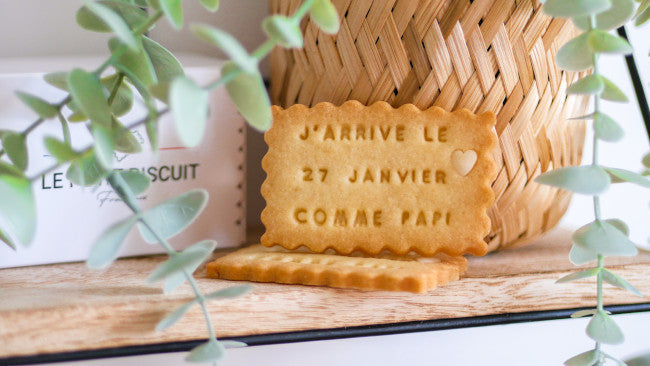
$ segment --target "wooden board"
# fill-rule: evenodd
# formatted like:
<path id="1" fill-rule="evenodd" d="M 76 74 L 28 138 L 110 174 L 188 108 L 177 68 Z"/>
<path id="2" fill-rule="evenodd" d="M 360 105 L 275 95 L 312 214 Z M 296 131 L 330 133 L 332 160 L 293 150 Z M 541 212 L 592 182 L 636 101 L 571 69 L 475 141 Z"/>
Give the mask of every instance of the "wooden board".
<path id="1" fill-rule="evenodd" d="M 254 292 L 245 297 L 211 303 L 210 311 L 219 336 L 246 336 L 272 333 L 404 322 L 583 307 L 595 305 L 595 285 L 593 279 L 562 285 L 554 283 L 557 278 L 574 270 L 567 258 L 571 236 L 566 230 L 557 229 L 542 239 L 523 247 L 478 258 L 471 258 L 468 271 L 463 279 L 423 295 L 270 284 L 254 284 Z M 204 321 L 197 307 L 178 323 L 163 333 L 154 332 L 154 326 L 163 316 L 193 297 L 186 285 L 171 295 L 163 295 L 159 287 L 145 284 L 145 280 L 153 268 L 166 257 L 156 256 L 120 260 L 104 272 L 88 270 L 83 263 L 64 264 L 0 270 L 0 358 L 201 339 L 206 338 Z M 633 259 L 612 259 L 605 263 L 643 292 L 650 295 L 650 254 L 642 253 Z M 649 297 L 640 298 L 606 285 L 605 304 L 624 304 L 650 302 Z M 232 282 L 206 279 L 202 268 L 195 274 L 203 291 L 208 292 L 231 286 Z"/>

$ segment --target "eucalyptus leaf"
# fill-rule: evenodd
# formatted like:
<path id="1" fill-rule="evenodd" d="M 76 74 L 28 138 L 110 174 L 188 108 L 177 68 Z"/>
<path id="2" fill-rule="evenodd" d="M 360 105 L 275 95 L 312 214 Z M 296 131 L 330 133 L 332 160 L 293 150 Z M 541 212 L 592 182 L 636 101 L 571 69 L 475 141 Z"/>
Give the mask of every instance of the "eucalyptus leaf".
<path id="1" fill-rule="evenodd" d="M 626 55 L 632 53 L 633 49 L 627 40 L 599 29 L 594 29 L 590 31 L 588 41 L 589 45 L 594 52 L 600 53 L 621 54 Z"/>
<path id="2" fill-rule="evenodd" d="M 571 18 L 581 16 L 601 13 L 609 9 L 612 5 L 610 0 L 573 0 L 569 1 L 565 0 L 547 0 L 543 8 L 544 12 L 553 17 Z"/>
<path id="3" fill-rule="evenodd" d="M 226 88 L 232 101 L 233 101 L 238 110 L 251 126 L 260 131 L 266 131 L 271 125 L 272 121 L 271 108 L 271 104 L 260 74 L 254 74 L 240 73 L 230 82 L 226 84 Z M 239 71 L 237 66 L 230 62 L 226 62 L 222 69 L 222 76 Z"/>
<path id="4" fill-rule="evenodd" d="M 147 19 L 147 13 L 140 7 L 123 1 L 107 0 L 101 0 L 97 2 L 118 14 L 126 23 L 130 29 L 134 29 L 138 26 L 144 23 Z M 84 29 L 97 32 L 110 32 L 112 29 L 100 17 L 96 15 L 84 6 L 77 11 L 76 16 L 77 23 Z"/>
<path id="5" fill-rule="evenodd" d="M 193 24 L 191 27 L 192 32 L 200 39 L 218 47 L 226 53 L 233 63 L 234 62 L 242 71 L 252 74 L 258 74 L 258 60 L 250 56 L 243 46 L 233 36 L 226 32 L 204 24 Z"/>
<path id="6" fill-rule="evenodd" d="M 150 92 L 155 96 L 166 103 L 170 84 L 176 78 L 185 75 L 182 65 L 174 55 L 168 50 L 156 42 L 146 37 L 143 37 L 143 46 L 150 60 L 156 75 L 158 82 L 157 84 L 149 86 Z"/>
<path id="7" fill-rule="evenodd" d="M 640 355 L 630 359 L 625 360 L 627 366 L 649 366 L 650 364 L 650 354 L 646 353 L 647 354 Z"/>
<path id="8" fill-rule="evenodd" d="M 94 2 L 87 0 L 83 0 L 86 8 L 102 20 L 114 33 L 129 49 L 136 51 L 139 47 L 138 39 L 134 36 L 126 22 L 122 18 L 121 16 L 110 8 L 98 2 Z"/>
<path id="9" fill-rule="evenodd" d="M 629 228 L 626 223 L 619 219 L 605 219 L 607 220 L 603 220 L 613 226 L 625 235 L 629 237 Z"/>
<path id="10" fill-rule="evenodd" d="M 608 167 L 604 167 L 605 170 L 614 176 L 627 182 L 633 183 L 646 188 L 650 188 L 650 182 L 647 178 L 640 174 L 630 171 L 623 169 Z"/>
<path id="11" fill-rule="evenodd" d="M 74 151 L 70 145 L 55 138 L 51 137 L 46 137 L 44 140 L 44 144 L 49 153 L 56 159 L 58 163 L 64 163 L 75 159 L 80 155 L 75 151 Z"/>
<path id="12" fill-rule="evenodd" d="M 68 72 L 54 72 L 44 75 L 44 79 L 48 84 L 53 86 L 58 89 L 65 91 L 70 91 L 67 82 Z"/>
<path id="13" fill-rule="evenodd" d="M 600 310 L 591 318 L 586 330 L 589 337 L 597 341 L 607 344 L 621 344 L 624 340 L 623 334 L 618 326 L 608 314 Z"/>
<path id="14" fill-rule="evenodd" d="M 650 19 L 650 8 L 647 8 L 641 12 L 636 18 L 635 21 L 635 25 L 638 26 L 642 25 Z"/>
<path id="15" fill-rule="evenodd" d="M 564 283 L 576 280 L 590 277 L 595 276 L 601 271 L 597 268 L 592 268 L 590 269 L 589 269 L 573 273 L 565 276 L 557 280 L 556 283 Z"/>
<path id="16" fill-rule="evenodd" d="M 125 153 L 130 154 L 138 153 L 142 151 L 142 146 L 136 138 L 133 133 L 116 120 L 114 120 L 113 129 L 112 128 L 113 134 L 114 150 Z"/>
<path id="17" fill-rule="evenodd" d="M 597 260 L 598 254 L 580 245 L 573 244 L 570 250 L 569 256 L 569 260 L 575 265 L 580 265 Z"/>
<path id="18" fill-rule="evenodd" d="M 180 30 L 183 25 L 183 10 L 181 4 L 181 0 L 158 0 L 161 9 L 174 28 Z"/>
<path id="19" fill-rule="evenodd" d="M 604 30 L 613 30 L 625 24 L 633 15 L 635 11 L 634 0 L 610 0 L 612 5 L 608 10 L 596 15 L 595 27 Z M 589 17 L 585 16 L 579 17 L 573 18 L 573 21 L 576 26 L 582 30 L 589 30 Z"/>
<path id="20" fill-rule="evenodd" d="M 124 240 L 138 219 L 135 215 L 126 219 L 120 221 L 112 225 L 105 231 L 101 235 L 98 240 L 94 243 L 92 247 L 86 263 L 88 267 L 98 269 L 107 267 L 115 260 Z"/>
<path id="21" fill-rule="evenodd" d="M 141 81 L 146 88 L 158 82 L 151 60 L 141 43 L 135 50 L 128 50 L 119 56 L 116 62 L 124 67 L 119 70 L 127 69 Z M 119 49 L 121 42 L 115 38 L 111 38 L 108 43 L 111 53 L 115 53 Z"/>
<path id="22" fill-rule="evenodd" d="M 643 295 L 633 286 L 627 281 L 623 278 L 619 276 L 607 269 L 603 269 L 603 280 L 608 283 L 612 285 L 621 289 L 626 290 L 639 297 L 643 297 Z"/>
<path id="23" fill-rule="evenodd" d="M 64 140 L 65 143 L 70 144 L 71 142 L 71 135 L 67 120 L 65 119 L 61 113 L 58 113 L 58 118 L 60 122 L 63 136 Z"/>
<path id="24" fill-rule="evenodd" d="M 72 161 L 67 171 L 66 176 L 72 183 L 82 186 L 93 186 L 100 182 L 104 177 L 108 175 L 109 171 L 105 169 L 98 163 L 93 150 L 84 153 L 76 159 Z"/>
<path id="25" fill-rule="evenodd" d="M 159 145 L 158 140 L 158 130 L 157 119 L 150 115 L 149 115 L 145 123 L 145 129 L 152 149 L 154 153 L 157 153 Z"/>
<path id="26" fill-rule="evenodd" d="M 158 323 L 157 324 L 155 330 L 161 332 L 159 331 L 163 331 L 173 325 L 185 315 L 190 308 L 196 304 L 196 300 L 193 300 L 181 306 L 169 314 Z"/>
<path id="27" fill-rule="evenodd" d="M 39 97 L 35 96 L 17 90 L 16 94 L 19 99 L 35 112 L 37 113 L 40 118 L 44 119 L 55 118 L 58 114 L 58 108 Z"/>
<path id="28" fill-rule="evenodd" d="M 0 175 L 7 175 L 19 178 L 24 178 L 25 176 L 24 172 L 19 169 L 13 165 L 11 165 L 1 160 L 0 161 Z"/>
<path id="29" fill-rule="evenodd" d="M 110 127 L 112 122 L 112 114 L 107 102 L 103 87 L 98 78 L 94 75 L 80 69 L 74 69 L 68 76 L 67 81 L 73 101 L 77 104 L 81 111 L 93 121 L 106 127 Z"/>
<path id="30" fill-rule="evenodd" d="M 218 10 L 219 6 L 219 0 L 200 0 L 201 4 L 209 11 L 211 12 L 215 12 Z"/>
<path id="31" fill-rule="evenodd" d="M 147 176 L 138 170 L 127 170 L 125 171 L 120 171 L 119 173 L 122 178 L 127 184 L 130 189 L 134 195 L 138 195 L 145 192 L 149 188 L 151 181 Z"/>
<path id="32" fill-rule="evenodd" d="M 113 159 L 113 154 L 114 144 L 111 130 L 100 124 L 93 123 L 91 126 L 91 131 L 93 136 L 95 149 L 95 153 L 97 160 L 105 169 L 109 169 L 112 167 Z"/>
<path id="33" fill-rule="evenodd" d="M 315 0 L 310 9 L 310 18 L 320 29 L 329 34 L 333 34 L 338 33 L 340 22 L 336 9 L 330 0 Z"/>
<path id="34" fill-rule="evenodd" d="M 633 242 L 630 241 L 627 236 L 613 225 L 605 221 L 600 220 L 596 220 L 576 230 L 572 237 L 574 243 L 587 249 L 593 252 L 608 256 L 634 256 L 638 252 Z"/>
<path id="35" fill-rule="evenodd" d="M 567 93 L 572 94 L 576 94 L 599 95 L 604 89 L 604 83 L 601 78 L 599 74 L 593 74 L 578 80 L 572 84 L 567 88 Z"/>
<path id="36" fill-rule="evenodd" d="M 606 114 L 598 112 L 594 119 L 594 129 L 596 137 L 601 140 L 609 142 L 616 142 L 622 139 L 624 135 L 624 131 L 611 117 Z"/>
<path id="37" fill-rule="evenodd" d="M 570 366 L 591 366 L 595 365 L 599 358 L 599 352 L 596 350 L 589 350 L 591 351 L 584 352 L 573 357 L 565 361 L 563 365 Z"/>
<path id="38" fill-rule="evenodd" d="M 175 273 L 170 275 L 164 280 L 163 287 L 163 292 L 166 294 L 170 293 L 174 291 L 183 284 L 187 280 L 183 273 Z M 197 267 L 192 269 L 191 272 L 194 273 L 200 264 L 201 263 L 197 263 Z"/>
<path id="39" fill-rule="evenodd" d="M 592 165 L 575 166 L 560 168 L 547 172 L 539 176 L 535 180 L 536 182 L 568 190 L 577 193 L 589 195 L 597 195 L 607 190 L 610 184 L 610 177 L 601 167 Z"/>
<path id="40" fill-rule="evenodd" d="M 304 43 L 303 37 L 300 29 L 298 20 L 280 15 L 273 15 L 264 19 L 262 26 L 265 32 L 270 38 L 275 40 L 281 47 L 288 48 L 302 48 Z"/>
<path id="41" fill-rule="evenodd" d="M 220 343 L 226 348 L 240 348 L 249 346 L 246 343 L 238 341 L 228 340 L 221 340 Z"/>
<path id="42" fill-rule="evenodd" d="M 36 212 L 34 196 L 30 181 L 26 178 L 12 175 L 7 175 L 0 173 L 0 205 L 0 220 L 5 224 L 4 228 L 11 234 L 24 246 L 28 246 L 31 242 L 34 236 L 36 227 Z"/>
<path id="43" fill-rule="evenodd" d="M 642 164 L 648 169 L 650 169 L 650 153 L 648 153 L 644 155 L 642 159 Z"/>
<path id="44" fill-rule="evenodd" d="M 216 341 L 211 339 L 211 340 L 198 346 L 191 350 L 185 360 L 191 362 L 213 362 L 223 358 L 226 352 L 224 346 L 220 343 Z"/>
<path id="45" fill-rule="evenodd" d="M 7 132 L 1 135 L 0 142 L 2 143 L 2 147 L 13 164 L 19 169 L 23 171 L 27 168 L 28 162 L 28 153 L 26 145 L 25 136 L 19 133 L 11 132 Z"/>
<path id="46" fill-rule="evenodd" d="M 556 55 L 556 61 L 558 66 L 562 69 L 570 71 L 582 71 L 590 68 L 594 66 L 593 61 L 593 52 L 588 42 L 589 36 L 588 32 L 586 32 L 564 44 L 559 50 Z M 566 0 L 558 0 L 562 2 Z"/>
<path id="47" fill-rule="evenodd" d="M 0 228 L 0 243 L 4 243 L 8 246 L 13 250 L 15 251 L 17 248 L 16 243 L 11 239 L 9 235 L 2 230 L 2 228 Z"/>
<path id="48" fill-rule="evenodd" d="M 217 245 L 216 241 L 211 240 L 207 240 L 195 244 L 189 247 L 180 253 L 172 255 L 170 259 L 160 264 L 150 275 L 147 281 L 151 283 L 161 280 L 169 276 L 169 275 L 185 271 L 187 273 L 191 275 L 188 271 L 197 261 L 200 263 L 206 260 L 213 252 Z"/>
<path id="49" fill-rule="evenodd" d="M 626 102 L 629 100 L 626 96 L 613 82 L 606 78 L 602 77 L 605 87 L 601 95 L 602 99 L 608 100 L 616 102 Z"/>
<path id="50" fill-rule="evenodd" d="M 208 97 L 208 92 L 198 86 L 191 80 L 185 77 L 181 77 L 174 80 L 171 85 L 169 99 L 170 97 L 170 108 L 175 124 L 176 129 L 180 139 L 184 146 L 196 146 L 200 143 L 203 136 L 208 115 L 209 104 Z"/>
<path id="51" fill-rule="evenodd" d="M 226 299 L 239 297 L 249 293 L 252 291 L 252 286 L 248 285 L 242 285 L 238 286 L 234 286 L 230 287 L 207 294 L 205 297 L 207 300 Z"/>
<path id="52" fill-rule="evenodd" d="M 208 200 L 208 195 L 207 191 L 201 189 L 197 189 L 182 194 L 167 200 L 145 212 L 143 216 L 147 221 L 159 235 L 166 239 L 179 233 L 193 222 L 204 209 Z M 156 236 L 146 227 L 139 225 L 142 236 L 149 243 L 154 243 L 158 242 Z"/>
<path id="53" fill-rule="evenodd" d="M 591 316 L 597 313 L 597 309 L 586 309 L 584 310 L 580 310 L 573 313 L 572 313 L 570 317 L 573 318 L 579 318 L 587 316 Z"/>

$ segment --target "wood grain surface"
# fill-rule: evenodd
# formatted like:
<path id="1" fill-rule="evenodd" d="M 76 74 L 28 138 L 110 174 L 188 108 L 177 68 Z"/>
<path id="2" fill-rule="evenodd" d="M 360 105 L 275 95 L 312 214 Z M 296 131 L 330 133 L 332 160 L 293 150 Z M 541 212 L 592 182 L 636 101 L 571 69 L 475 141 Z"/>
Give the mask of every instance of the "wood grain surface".
<path id="1" fill-rule="evenodd" d="M 344 289 L 271 284 L 254 284 L 254 292 L 242 298 L 211 302 L 209 309 L 219 336 L 238 336 L 425 320 L 583 307 L 595 305 L 595 286 L 593 278 L 568 284 L 554 284 L 557 278 L 575 269 L 567 259 L 571 235 L 563 229 L 556 229 L 546 236 L 526 246 L 481 257 L 471 257 L 468 270 L 464 278 L 422 295 L 388 292 L 368 292 Z M 164 295 L 158 286 L 145 284 L 145 280 L 153 268 L 166 257 L 155 256 L 120 260 L 104 272 L 90 270 L 82 263 L 63 264 L 0 270 L 0 358 L 62 352 L 200 339 L 206 338 L 204 321 L 198 307 L 193 309 L 178 323 L 164 332 L 155 332 L 154 326 L 166 314 L 193 297 L 187 285 L 169 295 Z M 613 259 L 606 262 L 608 266 L 627 279 L 644 294 L 650 294 L 650 254 L 643 253 L 632 259 Z M 648 297 L 640 298 L 606 284 L 605 304 L 624 304 L 650 302 Z M 202 268 L 196 273 L 200 287 L 207 292 L 231 286 L 233 282 L 207 279 Z"/>

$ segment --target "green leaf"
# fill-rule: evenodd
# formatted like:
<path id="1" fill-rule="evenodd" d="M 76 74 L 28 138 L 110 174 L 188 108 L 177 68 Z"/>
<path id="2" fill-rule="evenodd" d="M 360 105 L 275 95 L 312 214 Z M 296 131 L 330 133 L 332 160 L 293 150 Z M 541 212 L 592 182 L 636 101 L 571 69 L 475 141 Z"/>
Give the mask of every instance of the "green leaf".
<path id="1" fill-rule="evenodd" d="M 262 26 L 265 32 L 270 38 L 275 40 L 281 47 L 288 48 L 302 48 L 304 43 L 301 31 L 299 26 L 299 22 L 291 18 L 280 15 L 273 15 L 264 19 Z"/>
<path id="2" fill-rule="evenodd" d="M 198 86 L 191 80 L 185 77 L 181 77 L 172 81 L 170 92 L 170 107 L 178 135 L 183 145 L 192 147 L 198 145 L 203 137 L 205 126 L 207 120 L 209 107 L 208 92 Z"/>
<path id="3" fill-rule="evenodd" d="M 627 182 L 633 183 L 641 186 L 646 188 L 650 188 L 650 182 L 647 178 L 640 174 L 630 171 L 623 169 L 608 167 L 604 167 L 604 169 L 614 176 Z"/>
<path id="4" fill-rule="evenodd" d="M 2 147 L 13 164 L 19 169 L 23 171 L 27 168 L 28 162 L 28 154 L 25 140 L 25 136 L 21 134 L 13 132 L 7 132 L 3 134 L 0 140 L 2 144 Z"/>
<path id="5" fill-rule="evenodd" d="M 217 245 L 216 241 L 212 240 L 205 240 L 189 247 L 180 253 L 172 255 L 170 259 L 160 264 L 150 275 L 147 280 L 150 284 L 163 279 L 170 275 L 184 271 L 191 275 L 188 271 L 197 261 L 201 263 L 207 259 L 213 252 Z"/>
<path id="6" fill-rule="evenodd" d="M 183 12 L 181 4 L 181 0 L 158 0 L 161 8 L 173 27 L 179 30 L 183 27 Z"/>
<path id="7" fill-rule="evenodd" d="M 191 27 L 192 32 L 200 39 L 216 46 L 223 50 L 234 63 L 243 71 L 251 74 L 255 74 L 259 73 L 258 68 L 258 60 L 250 56 L 242 45 L 232 36 L 226 32 L 223 31 L 204 24 L 193 24 Z"/>
<path id="8" fill-rule="evenodd" d="M 125 21 L 123 20 L 121 16 L 110 8 L 97 2 L 92 2 L 88 0 L 84 0 L 85 7 L 100 18 L 115 34 L 123 43 L 133 51 L 137 51 L 140 44 Z"/>
<path id="9" fill-rule="evenodd" d="M 58 108 L 50 104 L 46 101 L 38 97 L 19 91 L 17 91 L 16 94 L 18 98 L 35 112 L 43 119 L 47 119 L 56 117 L 58 113 Z"/>
<path id="10" fill-rule="evenodd" d="M 601 78 L 599 74 L 593 74 L 580 79 L 572 84 L 567 88 L 567 93 L 572 94 L 576 94 L 599 95 L 604 89 L 604 83 Z"/>
<path id="11" fill-rule="evenodd" d="M 126 68 L 140 80 L 145 87 L 148 87 L 158 82 L 151 60 L 142 45 L 140 45 L 134 50 L 129 50 L 125 52 L 115 61 L 123 66 L 120 70 Z M 121 44 L 118 39 L 112 38 L 108 43 L 111 53 L 115 53 Z"/>
<path id="12" fill-rule="evenodd" d="M 570 366 L 593 366 L 598 361 L 599 357 L 599 352 L 595 350 L 592 350 L 579 354 L 565 361 L 563 365 Z"/>
<path id="13" fill-rule="evenodd" d="M 138 153 L 142 151 L 142 146 L 138 140 L 135 137 L 131 131 L 118 122 L 114 120 L 113 128 L 113 132 L 114 150 L 125 153 L 130 154 Z"/>
<path id="14" fill-rule="evenodd" d="M 638 26 L 639 26 L 647 22 L 650 17 L 650 8 L 647 8 L 641 12 L 636 18 L 635 21 L 635 25 Z"/>
<path id="15" fill-rule="evenodd" d="M 240 348 L 249 346 L 246 343 L 238 341 L 228 340 L 223 340 L 219 342 L 226 348 Z"/>
<path id="16" fill-rule="evenodd" d="M 603 311 L 599 310 L 591 319 L 587 327 L 587 335 L 594 340 L 607 344 L 621 344 L 624 340 L 623 334 L 618 326 L 608 314 Z"/>
<path id="17" fill-rule="evenodd" d="M 581 271 L 570 274 L 563 277 L 557 280 L 556 283 L 564 283 L 576 280 L 590 277 L 595 276 L 598 274 L 599 270 L 598 268 L 592 268 L 590 269 Z"/>
<path id="18" fill-rule="evenodd" d="M 238 110 L 250 125 L 260 131 L 265 131 L 271 126 L 272 120 L 270 101 L 263 83 L 260 73 L 254 74 L 240 73 L 230 82 L 226 84 L 226 88 L 232 101 L 233 101 Z M 226 75 L 237 72 L 239 68 L 234 64 L 229 62 L 224 64 L 222 71 L 222 75 Z"/>
<path id="19" fill-rule="evenodd" d="M 159 331 L 163 331 L 173 325 L 185 315 L 190 308 L 196 304 L 196 300 L 193 300 L 181 306 L 169 314 L 159 322 L 156 326 L 155 330 L 161 332 Z"/>
<path id="20" fill-rule="evenodd" d="M 20 170 L 13 165 L 8 164 L 1 160 L 0 161 L 0 175 L 8 175 L 19 178 L 24 178 L 25 176 L 24 172 Z"/>
<path id="21" fill-rule="evenodd" d="M 95 123 L 91 125 L 91 131 L 94 139 L 95 153 L 97 160 L 104 168 L 109 169 L 112 167 L 113 159 L 114 142 L 113 141 L 112 130 L 111 130 L 100 124 Z"/>
<path id="22" fill-rule="evenodd" d="M 172 53 L 156 42 L 146 37 L 143 37 L 143 46 L 150 60 L 156 75 L 158 83 L 149 87 L 150 91 L 158 98 L 166 102 L 167 100 L 169 85 L 175 78 L 185 75 L 182 65 Z"/>
<path id="23" fill-rule="evenodd" d="M 320 29 L 329 34 L 334 34 L 338 32 L 340 23 L 336 9 L 330 0 L 316 0 L 312 5 L 310 9 L 310 18 Z"/>
<path id="24" fill-rule="evenodd" d="M 622 54 L 626 55 L 632 53 L 633 49 L 629 42 L 622 38 L 608 33 L 608 32 L 598 29 L 594 29 L 589 32 L 588 44 L 593 51 L 599 53 Z"/>
<path id="25" fill-rule="evenodd" d="M 62 115 L 63 114 L 59 113 L 58 116 L 61 125 L 64 141 L 65 143 L 70 144 L 71 142 L 71 137 L 70 130 L 68 124 L 68 123 Z"/>
<path id="26" fill-rule="evenodd" d="M 30 244 L 35 234 L 36 222 L 36 210 L 34 197 L 30 181 L 26 178 L 3 174 L 1 168 L 0 171 L 0 203 L 0 219 L 5 225 L 5 229 L 17 239 L 22 245 L 26 246 Z"/>
<path id="27" fill-rule="evenodd" d="M 650 169 L 650 153 L 646 153 L 642 159 L 642 164 L 648 169 Z"/>
<path id="28" fill-rule="evenodd" d="M 650 354 L 645 354 L 632 358 L 625 361 L 627 365 L 628 366 L 649 366 L 650 364 Z"/>
<path id="29" fill-rule="evenodd" d="M 630 241 L 627 236 L 613 225 L 608 222 L 600 220 L 596 220 L 576 230 L 572 237 L 574 243 L 593 252 L 608 256 L 634 256 L 638 252 L 633 242 Z"/>
<path id="30" fill-rule="evenodd" d="M 602 99 L 608 100 L 616 102 L 627 102 L 628 98 L 626 96 L 613 82 L 606 78 L 602 77 L 605 87 L 601 95 Z"/>
<path id="31" fill-rule="evenodd" d="M 105 96 L 103 87 L 98 78 L 94 75 L 80 69 L 74 69 L 68 76 L 67 82 L 70 88 L 70 92 L 73 99 L 83 113 L 93 121 L 106 127 L 110 127 L 112 122 L 112 115 Z"/>
<path id="32" fill-rule="evenodd" d="M 133 105 L 133 94 L 129 86 L 119 78 L 119 74 L 114 74 L 100 80 L 102 84 L 109 93 L 117 85 L 115 85 L 120 79 L 120 84 L 118 88 L 113 102 L 110 106 L 113 114 L 118 117 L 122 116 L 129 112 Z"/>
<path id="33" fill-rule="evenodd" d="M 85 153 L 73 161 L 68 169 L 66 176 L 74 184 L 82 186 L 93 186 L 100 182 L 108 173 L 97 161 L 94 151 L 91 150 Z"/>
<path id="34" fill-rule="evenodd" d="M 579 318 L 587 316 L 591 316 L 597 313 L 597 309 L 586 309 L 584 310 L 580 310 L 573 313 L 572 313 L 570 317 L 573 318 Z"/>
<path id="35" fill-rule="evenodd" d="M 580 71 L 588 69 L 594 66 L 593 61 L 593 52 L 588 42 L 589 34 L 585 32 L 563 45 L 557 53 L 556 58 L 557 65 L 562 69 L 570 71 Z"/>
<path id="36" fill-rule="evenodd" d="M 67 82 L 68 72 L 55 72 L 44 75 L 44 80 L 49 84 L 53 86 L 58 89 L 65 91 L 70 91 Z"/>
<path id="37" fill-rule="evenodd" d="M 607 190 L 610 184 L 610 177 L 601 167 L 592 165 L 576 166 L 560 168 L 547 172 L 539 176 L 535 180 L 536 182 L 572 191 L 573 192 L 589 195 L 597 195 Z"/>
<path id="38" fill-rule="evenodd" d="M 185 360 L 191 362 L 213 362 L 219 360 L 225 356 L 225 349 L 222 344 L 218 342 L 211 339 L 211 340 L 198 346 L 191 350 Z"/>
<path id="39" fill-rule="evenodd" d="M 206 295 L 205 294 L 205 298 L 209 300 L 224 299 L 234 298 L 242 296 L 251 292 L 253 287 L 249 285 L 242 285 L 240 286 L 235 286 L 213 292 Z"/>
<path id="40" fill-rule="evenodd" d="M 158 134 L 157 119 L 149 115 L 145 123 L 145 127 L 148 139 L 149 139 L 152 150 L 157 154 L 158 148 Z"/>
<path id="41" fill-rule="evenodd" d="M 218 10 L 219 6 L 219 0 L 200 0 L 201 4 L 209 11 L 211 12 L 215 12 Z"/>
<path id="42" fill-rule="evenodd" d="M 206 190 L 193 190 L 167 200 L 144 213 L 144 217 L 157 233 L 166 239 L 179 233 L 193 222 L 203 210 L 207 204 L 208 194 Z M 156 243 L 158 239 L 145 227 L 139 224 L 142 237 L 149 243 Z"/>
<path id="43" fill-rule="evenodd" d="M 607 219 L 603 221 L 605 221 L 613 226 L 625 235 L 629 237 L 629 228 L 626 223 L 619 219 Z"/>
<path id="44" fill-rule="evenodd" d="M 5 244 L 15 251 L 17 248 L 15 242 L 11 239 L 7 233 L 5 233 L 0 227 L 0 242 Z"/>
<path id="45" fill-rule="evenodd" d="M 601 13 L 609 9 L 612 5 L 609 0 L 574 0 L 570 1 L 564 0 L 549 0 L 544 4 L 543 11 L 553 17 L 569 18 L 581 16 Z"/>
<path id="46" fill-rule="evenodd" d="M 604 30 L 613 30 L 625 24 L 633 15 L 635 10 L 634 2 L 631 0 L 609 0 L 612 2 L 612 6 L 607 11 L 597 14 L 595 24 L 596 28 Z M 589 17 L 587 16 L 573 18 L 573 21 L 576 26 L 582 30 L 589 30 Z"/>
<path id="47" fill-rule="evenodd" d="M 594 119 L 594 129 L 596 137 L 604 141 L 611 142 L 615 142 L 620 140 L 624 137 L 624 132 L 622 128 L 609 116 L 603 113 L 598 112 Z"/>
<path id="48" fill-rule="evenodd" d="M 134 29 L 145 22 L 147 18 L 147 13 L 138 6 L 133 5 L 123 1 L 101 0 L 98 2 L 118 14 L 126 23 L 130 29 Z M 84 6 L 77 11 L 76 16 L 77 23 L 84 29 L 97 32 L 109 32 L 112 30 L 100 17 L 96 15 Z"/>
<path id="49" fill-rule="evenodd" d="M 58 163 L 64 163 L 75 159 L 80 155 L 75 151 L 73 150 L 71 146 L 55 138 L 51 137 L 46 137 L 44 140 L 44 144 L 49 153 L 56 159 Z"/>
<path id="50" fill-rule="evenodd" d="M 99 238 L 93 245 L 87 260 L 86 263 L 88 267 L 98 269 L 105 268 L 111 264 L 116 258 L 124 240 L 134 225 L 137 221 L 137 216 L 133 216 L 123 220 L 122 220 L 110 226 Z"/>
<path id="51" fill-rule="evenodd" d="M 119 173 L 124 181 L 125 181 L 134 195 L 138 195 L 145 192 L 149 187 L 151 183 L 150 179 L 144 174 L 138 170 L 128 170 L 126 171 L 120 171 Z"/>
<path id="52" fill-rule="evenodd" d="M 603 269 L 603 280 L 608 283 L 612 285 L 621 289 L 626 290 L 630 292 L 639 297 L 643 297 L 643 295 L 633 286 L 623 278 L 619 276 L 607 269 Z"/>
<path id="53" fill-rule="evenodd" d="M 590 250 L 579 245 L 574 244 L 571 248 L 569 255 L 570 261 L 575 265 L 580 265 L 597 260 L 598 254 Z"/>

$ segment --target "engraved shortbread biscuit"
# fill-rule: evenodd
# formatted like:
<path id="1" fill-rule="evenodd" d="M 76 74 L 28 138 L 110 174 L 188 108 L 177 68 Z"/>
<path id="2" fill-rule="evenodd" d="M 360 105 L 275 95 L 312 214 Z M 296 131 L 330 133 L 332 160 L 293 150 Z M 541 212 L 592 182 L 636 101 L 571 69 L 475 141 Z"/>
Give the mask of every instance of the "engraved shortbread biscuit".
<path id="1" fill-rule="evenodd" d="M 379 102 L 367 107 L 353 100 L 337 107 L 329 103 L 320 103 L 312 108 L 297 104 L 285 110 L 273 106 L 274 122 L 272 128 L 264 134 L 269 150 L 261 163 L 268 176 L 261 188 L 267 205 L 261 215 L 266 231 L 260 240 L 264 246 L 280 245 L 291 250 L 303 245 L 320 254 L 330 247 L 343 255 L 358 250 L 375 255 L 385 249 L 400 255 L 413 251 L 428 257 L 440 252 L 455 256 L 467 253 L 482 255 L 488 250 L 483 238 L 489 233 L 490 223 L 487 212 L 494 199 L 490 185 L 497 171 L 491 155 L 497 140 L 494 130 L 495 116 L 489 112 L 477 116 L 464 109 L 451 113 L 435 107 L 423 111 L 410 104 L 395 109 L 385 102 Z"/>
<path id="2" fill-rule="evenodd" d="M 428 258 L 412 255 L 401 257 L 390 255 L 373 258 L 360 255 L 346 256 L 327 254 L 318 254 L 305 250 L 290 252 L 283 248 L 276 246 L 268 248 L 258 244 L 236 251 L 207 264 L 207 277 L 236 280 L 324 286 L 370 290 L 406 291 L 417 293 L 422 293 L 451 281 L 458 280 L 467 267 L 467 260 L 463 257 L 452 257 L 442 254 Z"/>

